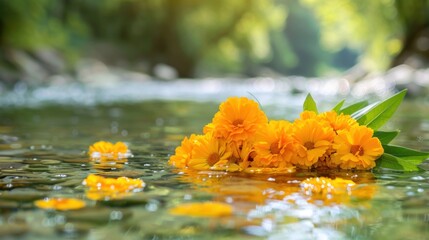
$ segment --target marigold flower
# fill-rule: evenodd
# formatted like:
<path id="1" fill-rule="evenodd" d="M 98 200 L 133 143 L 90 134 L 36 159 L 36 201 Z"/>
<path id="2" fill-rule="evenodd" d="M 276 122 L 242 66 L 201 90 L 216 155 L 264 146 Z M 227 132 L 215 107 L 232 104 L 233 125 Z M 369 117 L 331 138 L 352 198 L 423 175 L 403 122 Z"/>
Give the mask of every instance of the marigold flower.
<path id="1" fill-rule="evenodd" d="M 252 163 L 252 167 L 272 167 L 285 168 L 293 166 L 291 160 L 295 150 L 295 145 L 296 141 L 292 136 L 292 125 L 290 122 L 282 120 L 284 121 L 270 121 L 266 129 L 263 129 L 257 136 L 254 146 L 255 151 L 256 155 Z"/>
<path id="2" fill-rule="evenodd" d="M 296 155 L 292 158 L 292 162 L 298 166 L 305 168 L 309 168 L 319 161 L 317 160 L 325 154 L 332 144 L 335 134 L 331 127 L 314 119 L 307 119 L 294 124 L 295 126 L 294 137 L 298 143 L 296 146 Z"/>
<path id="3" fill-rule="evenodd" d="M 317 113 L 313 111 L 310 111 L 306 110 L 300 113 L 300 119 L 302 120 L 315 119 L 317 117 Z"/>
<path id="4" fill-rule="evenodd" d="M 301 183 L 301 187 L 307 195 L 319 195 L 326 196 L 330 194 L 348 194 L 351 190 L 351 186 L 354 186 L 355 184 L 353 181 L 340 178 L 332 179 L 324 177 L 318 177 L 314 178 L 309 178 L 305 180 Z"/>
<path id="5" fill-rule="evenodd" d="M 45 198 L 45 199 L 34 201 L 35 205 L 39 208 L 46 209 L 52 209 L 64 211 L 69 210 L 74 210 L 79 209 L 85 207 L 85 202 L 79 199 L 73 198 Z"/>
<path id="6" fill-rule="evenodd" d="M 126 196 L 131 192 L 138 191 L 142 189 L 146 185 L 143 181 L 139 179 L 133 179 L 125 177 L 113 178 L 107 178 L 100 176 L 95 175 L 91 174 L 83 181 L 83 185 L 89 186 L 87 193 L 87 197 L 93 200 L 97 200 L 105 198 L 120 198 Z"/>
<path id="7" fill-rule="evenodd" d="M 176 148 L 175 153 L 174 155 L 170 157 L 168 164 L 169 162 L 169 164 L 179 168 L 183 168 L 187 167 L 188 163 L 191 158 L 192 154 L 192 151 L 196 141 L 199 141 L 197 140 L 203 136 L 199 135 L 192 134 L 189 138 L 185 137 L 182 142 L 180 146 Z"/>
<path id="8" fill-rule="evenodd" d="M 214 127 L 213 123 L 208 123 L 210 124 L 205 125 L 203 129 L 203 132 L 204 134 L 211 133 L 214 131 Z"/>
<path id="9" fill-rule="evenodd" d="M 333 111 L 329 111 L 319 115 L 319 118 L 324 121 L 328 122 L 328 123 L 337 134 L 338 132 L 339 131 L 344 130 L 348 130 L 352 127 L 358 125 L 357 121 L 350 116 L 351 115 L 346 115 L 342 114 L 338 115 L 337 112 Z"/>
<path id="10" fill-rule="evenodd" d="M 170 209 L 170 214 L 174 215 L 178 215 L 196 217 L 219 217 L 230 216 L 233 212 L 233 208 L 229 204 L 218 202 L 204 202 L 200 203 L 190 203 L 182 204 Z"/>
<path id="11" fill-rule="evenodd" d="M 229 159 L 232 153 L 228 148 L 225 140 L 220 139 L 216 138 L 211 134 L 209 133 L 198 139 L 193 147 L 192 153 L 191 157 L 188 162 L 188 167 L 192 169 L 199 170 L 206 170 L 210 169 L 217 170 L 226 170 L 230 167 L 235 168 L 238 166 L 229 162 Z"/>
<path id="12" fill-rule="evenodd" d="M 244 97 L 239 98 L 237 97 L 231 97 L 221 104 L 219 108 L 219 112 L 216 113 L 213 119 L 214 134 L 216 137 L 220 136 L 228 140 L 239 142 L 251 139 L 258 129 L 267 124 L 268 120 L 264 112 L 260 110 L 258 104 L 254 101 Z"/>
<path id="13" fill-rule="evenodd" d="M 95 143 L 89 147 L 89 151 L 88 153 L 91 158 L 104 160 L 105 159 L 120 159 L 129 157 L 131 154 L 126 144 L 122 142 L 118 142 L 114 144 L 110 142 L 102 141 L 100 141 Z"/>
<path id="14" fill-rule="evenodd" d="M 335 137 L 333 147 L 337 151 L 331 158 L 331 162 L 335 165 L 343 169 L 352 169 L 367 170 L 372 168 L 376 165 L 375 161 L 384 153 L 384 150 L 379 139 L 373 136 L 373 130 L 365 126 L 354 126 L 348 131 L 342 131 Z"/>

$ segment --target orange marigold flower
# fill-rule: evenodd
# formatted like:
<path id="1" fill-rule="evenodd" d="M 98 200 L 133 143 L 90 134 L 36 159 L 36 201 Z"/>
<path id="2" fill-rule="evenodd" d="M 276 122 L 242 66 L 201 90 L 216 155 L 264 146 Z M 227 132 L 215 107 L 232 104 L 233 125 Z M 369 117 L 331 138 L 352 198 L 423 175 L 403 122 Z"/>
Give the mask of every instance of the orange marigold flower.
<path id="1" fill-rule="evenodd" d="M 300 113 L 300 117 L 294 121 L 294 124 L 297 124 L 306 120 L 313 119 L 317 119 L 318 116 L 316 112 L 312 111 L 311 111 L 305 110 L 307 111 L 304 111 Z"/>
<path id="2" fill-rule="evenodd" d="M 200 203 L 190 203 L 182 204 L 170 209 L 170 214 L 177 215 L 189 216 L 194 217 L 219 217 L 230 216 L 233 212 L 233 208 L 229 204 L 218 202 L 204 202 Z"/>
<path id="3" fill-rule="evenodd" d="M 294 137 L 298 143 L 296 146 L 296 154 L 291 161 L 298 166 L 305 168 L 309 168 L 317 162 L 319 158 L 323 156 L 332 145 L 335 134 L 332 128 L 323 123 L 314 119 L 307 119 L 294 124 L 295 126 Z"/>
<path id="4" fill-rule="evenodd" d="M 188 162 L 188 167 L 192 169 L 199 170 L 206 170 L 210 169 L 217 170 L 226 170 L 230 167 L 236 168 L 237 165 L 233 166 L 229 161 L 229 159 L 232 153 L 227 147 L 226 141 L 224 140 L 213 137 L 213 135 L 209 133 L 198 139 L 193 147 L 192 153 L 191 157 Z"/>
<path id="5" fill-rule="evenodd" d="M 208 123 L 210 124 L 205 125 L 203 129 L 203 132 L 204 134 L 211 133 L 214 131 L 214 127 L 213 123 Z"/>
<path id="6" fill-rule="evenodd" d="M 126 144 L 122 142 L 118 142 L 114 144 L 110 142 L 102 141 L 100 141 L 95 143 L 89 147 L 89 151 L 88 153 L 91 158 L 96 159 L 117 159 L 126 158 L 132 155 L 128 148 Z"/>
<path id="7" fill-rule="evenodd" d="M 334 179 L 323 177 L 316 177 L 314 178 L 309 178 L 301 182 L 300 186 L 305 195 L 310 196 L 309 202 L 316 201 L 321 201 L 325 204 L 337 203 L 342 204 L 346 204 L 352 199 L 366 200 L 371 199 L 376 192 L 377 191 L 377 187 L 373 185 L 361 184 L 357 184 L 353 181 L 344 179 L 338 177 Z"/>
<path id="8" fill-rule="evenodd" d="M 266 129 L 261 130 L 257 135 L 254 147 L 256 155 L 252 163 L 252 167 L 271 167 L 285 168 L 293 166 L 291 160 L 295 150 L 295 144 L 296 142 L 292 136 L 292 125 L 290 122 L 282 120 L 284 121 L 270 121 Z"/>
<path id="9" fill-rule="evenodd" d="M 336 134 L 339 131 L 344 130 L 348 130 L 352 127 L 358 125 L 357 121 L 350 116 L 351 115 L 346 115 L 342 114 L 338 115 L 337 112 L 333 111 L 329 111 L 319 115 L 319 118 L 327 122 L 332 127 Z"/>
<path id="10" fill-rule="evenodd" d="M 300 185 L 304 192 L 308 195 L 317 195 L 326 197 L 331 194 L 349 194 L 351 191 L 351 187 L 355 185 L 353 181 L 340 178 L 332 179 L 324 177 L 316 177 L 314 178 L 309 178 L 303 181 Z"/>
<path id="11" fill-rule="evenodd" d="M 219 110 L 215 115 L 212 122 L 214 127 L 215 136 L 221 136 L 226 139 L 237 142 L 251 139 L 258 129 L 267 124 L 268 120 L 264 112 L 260 110 L 258 104 L 254 101 L 244 97 L 239 98 L 237 97 L 231 97 L 220 105 Z"/>
<path id="12" fill-rule="evenodd" d="M 79 199 L 73 198 L 44 198 L 46 199 L 38 200 L 34 202 L 37 207 L 44 209 L 52 209 L 64 211 L 69 210 L 74 210 L 79 209 L 85 207 L 85 202 Z"/>
<path id="13" fill-rule="evenodd" d="M 182 142 L 180 146 L 176 148 L 175 153 L 174 155 L 170 157 L 168 164 L 169 162 L 169 164 L 179 168 L 183 168 L 187 167 L 188 163 L 191 158 L 192 154 L 192 151 L 196 141 L 199 141 L 197 140 L 203 136 L 199 135 L 192 134 L 189 138 L 185 137 Z"/>
<path id="14" fill-rule="evenodd" d="M 368 170 L 376 166 L 375 160 L 381 156 L 384 152 L 384 150 L 379 139 L 373 136 L 373 130 L 365 126 L 354 126 L 348 131 L 343 131 L 339 132 L 334 141 L 333 148 L 337 151 L 331 158 L 331 162 L 335 165 L 343 169 L 351 169 Z"/>
<path id="15" fill-rule="evenodd" d="M 95 175 L 91 174 L 83 181 L 83 185 L 89 186 L 87 193 L 87 197 L 93 200 L 97 200 L 105 198 L 120 198 L 128 195 L 130 192 L 141 191 L 145 185 L 143 181 L 139 179 L 133 179 L 125 177 L 120 177 L 116 179 L 114 178 L 107 178 L 100 176 Z"/>

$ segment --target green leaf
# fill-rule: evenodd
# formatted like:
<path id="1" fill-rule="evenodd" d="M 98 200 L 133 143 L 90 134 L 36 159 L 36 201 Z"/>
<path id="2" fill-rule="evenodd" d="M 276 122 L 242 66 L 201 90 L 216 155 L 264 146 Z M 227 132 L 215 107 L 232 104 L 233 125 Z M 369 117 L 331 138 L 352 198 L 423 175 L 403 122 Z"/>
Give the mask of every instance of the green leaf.
<path id="1" fill-rule="evenodd" d="M 417 165 L 421 163 L 421 161 L 419 160 L 407 160 L 394 156 L 390 154 L 384 153 L 377 161 L 376 159 L 376 164 L 377 168 L 384 168 L 393 170 L 410 171 L 416 171 L 420 170 Z"/>
<path id="2" fill-rule="evenodd" d="M 312 111 L 316 113 L 318 113 L 318 111 L 316 103 L 312 97 L 310 93 L 309 93 L 306 98 L 303 105 L 303 111 Z"/>
<path id="3" fill-rule="evenodd" d="M 342 100 L 338 103 L 336 104 L 332 110 L 338 113 L 343 105 L 345 101 L 345 99 Z"/>
<path id="4" fill-rule="evenodd" d="M 415 160 L 421 159 L 421 161 L 422 161 L 429 157 L 429 153 L 415 150 L 409 148 L 393 145 L 383 145 L 384 151 L 386 153 L 393 155 L 397 157 L 408 159 L 417 159 Z"/>
<path id="5" fill-rule="evenodd" d="M 373 136 L 378 138 L 382 144 L 387 144 L 391 142 L 399 133 L 401 131 L 375 131 Z"/>
<path id="6" fill-rule="evenodd" d="M 406 94 L 407 90 L 405 89 L 391 97 L 374 105 L 370 107 L 365 108 L 358 112 L 352 115 L 353 119 L 354 117 L 360 125 L 365 125 L 375 130 L 376 130 L 382 126 L 390 119 L 397 109 Z"/>
<path id="7" fill-rule="evenodd" d="M 367 106 L 368 105 L 368 101 L 364 100 L 366 101 L 361 101 L 348 106 L 340 110 L 338 113 L 342 113 L 346 115 L 350 115 L 363 108 Z"/>

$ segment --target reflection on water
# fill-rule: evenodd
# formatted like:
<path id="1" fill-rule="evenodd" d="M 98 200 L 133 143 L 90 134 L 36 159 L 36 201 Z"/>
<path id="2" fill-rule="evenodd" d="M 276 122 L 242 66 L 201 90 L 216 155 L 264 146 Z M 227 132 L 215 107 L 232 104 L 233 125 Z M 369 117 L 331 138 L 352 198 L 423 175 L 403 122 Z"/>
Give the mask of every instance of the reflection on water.
<path id="1" fill-rule="evenodd" d="M 131 104 L 116 104 L 86 107 L 64 106 L 48 106 L 37 108 L 12 108 L 0 110 L 0 236 L 12 239 L 53 239 L 70 238 L 103 239 L 261 239 L 427 239 L 429 232 L 429 172 L 404 173 L 387 171 L 365 172 L 310 172 L 304 171 L 286 174 L 260 174 L 205 172 L 180 172 L 167 165 L 168 159 L 185 135 L 200 131 L 217 110 L 217 103 L 204 103 L 167 101 L 151 101 Z M 400 128 L 402 133 L 395 143 L 423 150 L 429 150 L 429 126 L 427 103 L 409 102 L 403 105 L 387 128 L 393 129 Z M 143 180 L 146 184 L 143 190 L 115 199 L 94 201 L 86 196 L 87 187 L 81 183 L 90 173 L 112 178 L 124 176 Z M 104 165 L 90 160 L 87 154 L 88 146 L 100 140 L 126 142 L 134 155 L 122 163 Z M 204 201 L 217 201 L 230 204 L 234 211 L 232 216 L 216 218 L 197 218 L 171 215 L 168 210 L 181 204 Z M 358 184 L 352 189 L 327 198 L 307 193 L 300 183 L 305 179 L 318 176 L 337 177 L 352 180 Z M 70 211 L 43 210 L 35 207 L 34 201 L 47 197 L 81 198 L 86 204 L 86 208 Z M 277 105 L 263 106 L 270 118 L 296 117 L 293 110 L 286 112 L 284 108 Z"/>

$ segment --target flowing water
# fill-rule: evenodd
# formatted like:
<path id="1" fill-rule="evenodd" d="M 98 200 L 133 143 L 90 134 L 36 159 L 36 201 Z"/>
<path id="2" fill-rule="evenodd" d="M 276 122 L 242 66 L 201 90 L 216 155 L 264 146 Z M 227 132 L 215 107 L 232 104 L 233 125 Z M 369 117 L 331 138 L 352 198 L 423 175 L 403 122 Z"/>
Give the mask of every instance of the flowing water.
<path id="1" fill-rule="evenodd" d="M 105 103 L 83 106 L 60 104 L 46 104 L 34 107 L 19 106 L 3 108 L 0 113 L 0 239 L 219 239 L 429 239 L 429 172 L 423 171 L 409 173 L 380 170 L 372 172 L 316 172 L 302 171 L 286 174 L 254 174 L 209 172 L 183 173 L 167 165 L 167 161 L 184 137 L 193 133 L 201 133 L 203 126 L 211 120 L 218 107 L 218 102 L 146 100 L 126 103 Z M 429 150 L 429 108 L 427 102 L 409 101 L 404 103 L 386 128 L 403 130 L 394 143 L 422 150 Z M 146 184 L 144 190 L 123 198 L 103 201 L 93 201 L 86 197 L 86 188 L 81 182 L 91 173 L 112 177 L 124 176 L 142 179 Z M 298 188 L 300 181 L 313 176 L 341 177 L 353 180 L 359 184 L 360 196 L 347 196 L 329 201 L 309 199 Z M 113 166 L 100 166 L 89 160 L 87 153 L 89 145 L 101 140 L 114 142 L 122 141 L 127 143 L 133 155 L 126 163 Z M 170 215 L 169 209 L 181 203 L 206 201 L 209 200 L 226 202 L 233 206 L 234 212 L 232 216 L 217 218 L 200 218 Z M 84 209 L 65 211 L 46 210 L 35 207 L 34 201 L 47 197 L 72 197 L 84 200 L 87 205 Z M 297 104 L 267 104 L 264 109 L 270 119 L 294 119 L 300 110 Z M 421 168 L 429 169 L 428 164 L 424 163 Z M 297 102 L 291 97 L 289 102 Z"/>

